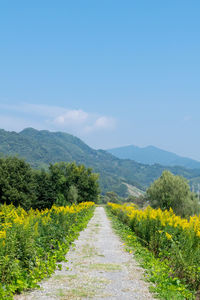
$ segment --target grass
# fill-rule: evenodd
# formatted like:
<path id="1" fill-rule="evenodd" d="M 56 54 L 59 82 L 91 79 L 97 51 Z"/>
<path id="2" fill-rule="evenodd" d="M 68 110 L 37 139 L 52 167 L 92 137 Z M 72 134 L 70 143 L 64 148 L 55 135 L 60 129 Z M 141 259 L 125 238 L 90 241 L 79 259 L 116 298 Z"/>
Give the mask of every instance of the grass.
<path id="1" fill-rule="evenodd" d="M 85 258 L 94 256 L 98 254 L 94 246 L 92 246 L 87 243 L 88 244 L 85 244 L 83 245 L 81 251 L 84 259 Z"/>
<path id="2" fill-rule="evenodd" d="M 121 270 L 121 266 L 117 264 L 101 263 L 94 263 L 96 264 L 91 264 L 89 267 L 89 269 L 93 270 L 104 271 L 108 272 L 113 271 L 117 271 Z"/>
<path id="3" fill-rule="evenodd" d="M 100 297 L 108 296 L 101 293 L 102 287 L 110 283 L 110 282 L 111 281 L 106 278 L 102 277 L 90 277 L 86 275 L 81 275 L 81 277 L 72 277 L 70 281 L 67 281 L 69 289 L 57 289 L 56 292 L 56 296 L 60 297 L 61 300 L 73 299 L 92 298 L 97 296 L 97 294 L 99 298 Z"/>
<path id="4" fill-rule="evenodd" d="M 73 280 L 77 278 L 77 275 L 76 274 L 72 275 L 65 275 L 61 274 L 63 275 L 55 275 L 54 274 L 53 279 L 59 282 L 64 282 Z"/>
<path id="5" fill-rule="evenodd" d="M 94 228 L 92 228 L 92 232 L 96 233 L 97 235 L 99 232 L 100 228 L 100 224 L 96 223 L 98 224 L 94 224 Z"/>

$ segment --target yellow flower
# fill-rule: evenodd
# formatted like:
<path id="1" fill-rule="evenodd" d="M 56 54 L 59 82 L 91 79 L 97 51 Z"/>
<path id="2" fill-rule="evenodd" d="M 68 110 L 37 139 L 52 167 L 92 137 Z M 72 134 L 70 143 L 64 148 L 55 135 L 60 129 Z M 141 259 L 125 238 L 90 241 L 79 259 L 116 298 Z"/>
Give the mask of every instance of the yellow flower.
<path id="1" fill-rule="evenodd" d="M 168 240 L 172 240 L 172 235 L 168 234 L 170 233 L 165 232 L 165 234 Z"/>
<path id="2" fill-rule="evenodd" d="M 196 233 L 197 237 L 200 237 L 200 231 L 197 231 Z"/>
<path id="3" fill-rule="evenodd" d="M 1 225 L 5 228 L 7 227 L 8 228 L 12 227 L 12 223 L 5 223 Z"/>
<path id="4" fill-rule="evenodd" d="M 0 231 L 0 238 L 6 238 L 6 231 Z"/>

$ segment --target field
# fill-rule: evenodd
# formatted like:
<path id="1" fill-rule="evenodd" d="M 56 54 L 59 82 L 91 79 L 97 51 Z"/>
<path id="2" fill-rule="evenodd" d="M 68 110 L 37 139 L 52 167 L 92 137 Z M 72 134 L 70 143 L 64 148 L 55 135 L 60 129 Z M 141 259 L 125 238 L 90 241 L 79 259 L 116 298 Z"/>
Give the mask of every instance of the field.
<path id="1" fill-rule="evenodd" d="M 166 211 L 151 208 L 139 209 L 133 204 L 121 204 L 108 203 L 107 208 L 108 214 L 111 218 L 115 229 L 124 241 L 125 249 L 138 260 L 140 265 L 145 269 L 146 279 L 154 284 L 150 289 L 159 299 L 195 299 L 198 294 L 200 279 L 200 242 L 200 218 L 196 216 L 191 217 L 187 220 L 175 215 L 172 210 Z M 74 240 L 78 237 L 80 231 L 86 227 L 93 214 L 95 206 L 93 202 L 86 202 L 75 205 L 62 207 L 54 206 L 50 209 L 40 211 L 31 209 L 28 213 L 20 207 L 16 208 L 12 205 L 1 205 L 0 210 L 0 277 L 1 281 L 0 288 L 0 299 L 13 299 L 13 295 L 28 289 L 38 287 L 38 282 L 52 274 L 56 270 L 62 269 L 63 264 L 66 260 L 65 256 Z M 105 233 L 99 235 L 99 230 L 104 230 L 97 212 L 91 232 L 93 236 L 92 241 L 96 241 L 89 249 L 94 249 L 88 252 L 88 241 L 83 241 L 83 248 L 80 252 L 83 254 L 81 266 L 88 270 L 88 274 L 92 275 L 91 262 L 95 257 L 97 266 L 101 265 L 106 259 L 108 241 L 112 241 L 110 235 L 107 242 L 102 242 L 102 237 L 106 237 Z M 114 256 L 115 251 L 111 244 L 108 250 L 112 252 L 112 257 L 120 261 L 120 257 Z M 78 285 L 83 284 L 83 278 L 79 277 L 78 281 L 74 279 L 73 284 Z M 97 241 L 103 246 L 102 253 L 96 247 Z M 123 267 L 123 263 L 118 271 L 119 281 Z M 114 270 L 105 269 L 105 276 Z M 70 274 L 66 273 L 63 279 L 68 278 Z M 66 287 L 71 284 L 66 281 Z M 88 256 L 88 263 L 84 262 Z M 106 284 L 109 292 L 109 283 Z M 144 292 L 142 286 L 140 293 Z M 107 223 L 106 218 L 102 223 Z M 130 286 L 135 283 L 129 282 Z M 87 248 L 87 256 L 85 250 Z"/>
<path id="2" fill-rule="evenodd" d="M 78 205 L 59 207 L 54 206 L 50 209 L 46 209 L 41 211 L 31 209 L 28 213 L 20 207 L 16 208 L 12 205 L 4 205 L 0 206 L 0 280 L 0 299 L 13 299 L 13 294 L 20 292 L 25 289 L 37 287 L 37 282 L 53 273 L 56 268 L 61 266 L 57 262 L 65 260 L 65 255 L 74 239 L 77 238 L 79 231 L 83 229 L 87 224 L 93 213 L 94 203 L 90 202 L 85 202 Z"/>
<path id="3" fill-rule="evenodd" d="M 146 248 L 152 252 L 155 257 L 159 258 L 162 265 L 163 261 L 167 267 L 168 265 L 168 278 L 177 281 L 177 291 L 179 287 L 179 284 L 183 284 L 191 290 L 199 291 L 200 277 L 200 267 L 199 269 L 200 261 L 200 219 L 198 216 L 194 216 L 187 220 L 175 215 L 172 210 L 168 211 L 163 211 L 159 209 L 152 209 L 150 206 L 143 210 L 139 210 L 133 205 L 123 205 L 108 203 L 108 206 L 111 212 L 115 215 L 124 223 L 128 226 L 135 235 L 140 243 Z M 159 268 L 156 272 L 159 273 Z"/>

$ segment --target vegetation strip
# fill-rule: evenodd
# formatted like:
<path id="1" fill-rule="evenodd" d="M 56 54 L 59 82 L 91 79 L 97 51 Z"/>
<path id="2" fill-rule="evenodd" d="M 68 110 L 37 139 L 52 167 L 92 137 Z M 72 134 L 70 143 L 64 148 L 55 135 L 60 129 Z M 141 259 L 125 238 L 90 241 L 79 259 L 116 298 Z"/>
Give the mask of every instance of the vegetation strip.
<path id="1" fill-rule="evenodd" d="M 92 218 L 89 222 L 86 229 L 82 231 L 67 254 L 67 262 L 62 262 L 62 269 L 58 270 L 47 280 L 43 280 L 40 284 L 40 290 L 35 290 L 15 297 L 16 300 L 32 300 L 38 299 L 42 300 L 65 299 L 75 300 L 82 299 L 102 299 L 109 300 L 114 299 L 127 300 L 138 299 L 142 300 L 147 299 L 154 299 L 148 289 L 149 284 L 143 280 L 143 271 L 129 254 L 124 251 L 122 243 L 117 235 L 113 231 L 110 223 L 104 211 L 103 207 L 97 207 Z M 98 226 L 98 232 L 95 231 Z"/>
<path id="2" fill-rule="evenodd" d="M 156 258 L 154 254 L 147 249 L 144 245 L 146 242 L 138 237 L 133 231 L 131 227 L 127 223 L 127 218 L 125 214 L 121 211 L 116 213 L 112 207 L 113 204 L 109 204 L 106 210 L 109 217 L 112 221 L 113 227 L 120 236 L 124 241 L 126 246 L 126 250 L 130 253 L 134 253 L 135 258 L 146 271 L 146 279 L 152 283 L 151 290 L 152 292 L 156 293 L 158 298 L 162 299 L 171 300 L 186 299 L 190 300 L 195 299 L 195 291 L 190 290 L 187 285 L 182 282 L 178 277 L 174 275 L 174 272 L 166 259 Z M 151 230 L 149 227 L 149 233 Z"/>
<path id="3" fill-rule="evenodd" d="M 127 197 L 129 193 L 128 192 L 127 184 L 131 187 L 136 187 L 142 190 L 144 190 L 167 169 L 174 174 L 181 175 L 188 179 L 190 181 L 190 185 L 197 187 L 200 182 L 200 169 L 190 169 L 176 165 L 177 166 L 165 166 L 157 164 L 151 165 L 143 164 L 127 159 L 120 159 L 103 150 L 95 150 L 91 148 L 78 138 L 69 134 L 62 132 L 52 132 L 45 130 L 38 131 L 38 130 L 31 128 L 27 128 L 19 133 L 6 131 L 0 128 L 0 156 L 12 156 L 17 154 L 19 157 L 23 157 L 33 168 L 49 170 L 49 164 L 54 164 L 57 162 L 72 162 L 74 161 L 78 164 L 83 164 L 87 167 L 92 167 L 93 171 L 100 174 L 99 181 L 101 189 L 104 195 L 107 192 L 113 191 L 122 197 Z M 41 189 L 42 191 L 45 184 L 46 189 L 51 190 L 51 185 L 48 184 L 48 174 L 45 175 L 45 181 Z M 50 203 L 51 202 L 53 198 L 49 198 Z M 43 177 L 43 174 L 39 174 L 39 176 Z"/>
<path id="4" fill-rule="evenodd" d="M 87 223 L 93 214 L 94 206 L 94 202 L 85 202 L 78 205 L 59 207 L 54 206 L 50 209 L 46 209 L 42 211 L 34 210 L 27 212 L 20 207 L 16 208 L 12 205 L 5 205 L 0 206 L 0 284 L 0 299 L 13 299 L 13 294 L 20 292 L 25 289 L 38 287 L 37 282 L 53 273 L 57 266 L 62 267 L 56 262 L 65 260 L 65 255 L 69 249 L 70 244 L 78 235 L 79 231 L 86 227 Z"/>
<path id="5" fill-rule="evenodd" d="M 32 208 L 42 210 L 47 208 L 50 209 L 54 204 L 58 206 L 64 206 L 87 201 L 91 201 L 96 202 L 99 194 L 98 174 L 92 173 L 92 168 L 87 168 L 83 165 L 77 165 L 74 163 L 61 162 L 50 165 L 48 170 L 35 170 L 30 167 L 30 165 L 23 160 L 16 157 L 7 157 L 5 158 L 0 158 L 0 204 L 6 203 L 7 205 L 12 204 L 15 206 L 20 206 L 27 211 Z"/>

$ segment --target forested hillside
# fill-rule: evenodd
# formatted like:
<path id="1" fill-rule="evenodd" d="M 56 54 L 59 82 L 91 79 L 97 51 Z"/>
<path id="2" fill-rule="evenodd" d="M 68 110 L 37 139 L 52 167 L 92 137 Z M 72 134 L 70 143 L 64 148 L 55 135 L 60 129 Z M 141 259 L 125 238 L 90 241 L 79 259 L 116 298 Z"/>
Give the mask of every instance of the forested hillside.
<path id="1" fill-rule="evenodd" d="M 105 151 L 101 150 L 95 150 L 91 148 L 78 138 L 69 134 L 60 132 L 51 132 L 44 130 L 40 131 L 30 128 L 28 128 L 19 133 L 0 130 L 0 151 L 1 155 L 17 155 L 23 158 L 35 168 L 47 168 L 50 163 L 54 163 L 62 161 L 69 162 L 75 161 L 78 164 L 83 164 L 87 167 L 92 167 L 95 172 L 100 174 L 100 186 L 103 193 L 113 190 L 123 197 L 127 194 L 127 188 L 123 183 L 125 182 L 144 190 L 147 187 L 156 179 L 161 175 L 164 169 L 168 169 L 174 174 L 184 176 L 192 182 L 196 184 L 200 182 L 200 169 L 193 170 L 180 167 L 164 167 L 158 164 L 150 165 L 141 164 L 131 160 L 120 159 Z"/>
<path id="2" fill-rule="evenodd" d="M 138 147 L 133 145 L 128 145 L 130 146 L 125 146 L 117 148 L 110 149 L 106 150 L 113 155 L 121 159 L 131 159 L 144 164 L 153 164 L 158 163 L 165 166 L 180 166 L 193 169 L 196 168 L 200 168 L 200 162 L 186 157 L 183 157 L 171 152 L 163 150 L 153 146 L 142 147 Z"/>

